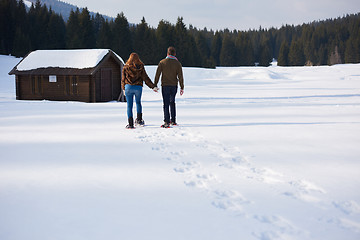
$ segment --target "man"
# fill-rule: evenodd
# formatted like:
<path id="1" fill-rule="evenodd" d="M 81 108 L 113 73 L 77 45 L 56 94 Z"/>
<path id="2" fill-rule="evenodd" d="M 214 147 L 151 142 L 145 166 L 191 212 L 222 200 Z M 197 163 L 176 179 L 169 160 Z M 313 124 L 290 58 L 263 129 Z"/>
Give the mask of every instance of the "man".
<path id="1" fill-rule="evenodd" d="M 163 102 L 164 120 L 164 124 L 160 127 L 167 128 L 171 125 L 177 125 L 176 120 L 176 114 L 175 97 L 177 93 L 178 84 L 180 84 L 180 95 L 183 95 L 184 91 L 184 84 L 182 68 L 181 64 L 176 57 L 176 49 L 173 47 L 169 47 L 167 51 L 167 57 L 159 62 L 157 69 L 154 83 L 157 87 L 159 81 L 160 75 L 162 75 L 161 80 L 162 92 Z"/>

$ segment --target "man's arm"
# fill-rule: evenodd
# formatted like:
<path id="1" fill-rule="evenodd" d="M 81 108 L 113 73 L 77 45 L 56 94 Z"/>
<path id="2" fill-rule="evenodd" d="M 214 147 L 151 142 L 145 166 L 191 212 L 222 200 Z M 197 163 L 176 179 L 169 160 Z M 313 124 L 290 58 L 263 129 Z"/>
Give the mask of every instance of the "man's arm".
<path id="1" fill-rule="evenodd" d="M 154 84 L 157 88 L 157 85 L 159 81 L 160 76 L 162 72 L 162 68 L 161 63 L 159 63 L 157 68 L 155 77 L 154 82 Z"/>
<path id="2" fill-rule="evenodd" d="M 178 78 L 181 90 L 183 91 L 184 89 L 184 82 L 183 75 L 182 66 L 180 62 L 177 76 L 178 74 Z"/>

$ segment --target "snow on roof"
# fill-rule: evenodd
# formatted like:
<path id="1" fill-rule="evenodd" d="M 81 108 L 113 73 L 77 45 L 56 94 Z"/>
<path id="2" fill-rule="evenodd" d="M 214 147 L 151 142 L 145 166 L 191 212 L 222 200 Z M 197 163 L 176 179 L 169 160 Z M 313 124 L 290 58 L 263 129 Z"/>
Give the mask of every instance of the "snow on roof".
<path id="1" fill-rule="evenodd" d="M 78 69 L 93 68 L 98 65 L 98 63 L 112 50 L 106 49 L 81 49 L 79 50 L 39 50 L 31 52 L 28 56 L 24 58 L 22 62 L 21 61 L 17 67 L 17 71 L 26 71 L 34 69 L 43 68 L 53 67 L 66 68 L 76 68 Z M 116 57 L 123 63 L 122 58 L 113 52 Z"/>

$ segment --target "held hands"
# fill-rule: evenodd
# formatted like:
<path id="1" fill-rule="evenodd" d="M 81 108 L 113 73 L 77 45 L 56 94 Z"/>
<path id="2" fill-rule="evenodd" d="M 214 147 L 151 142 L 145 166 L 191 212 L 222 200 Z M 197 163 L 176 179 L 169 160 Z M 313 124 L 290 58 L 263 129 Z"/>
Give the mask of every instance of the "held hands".
<path id="1" fill-rule="evenodd" d="M 158 87 L 154 87 L 153 90 L 154 92 L 158 92 L 159 90 L 159 88 Z M 182 88 L 180 91 L 180 92 L 181 97 L 184 93 L 184 91 Z"/>

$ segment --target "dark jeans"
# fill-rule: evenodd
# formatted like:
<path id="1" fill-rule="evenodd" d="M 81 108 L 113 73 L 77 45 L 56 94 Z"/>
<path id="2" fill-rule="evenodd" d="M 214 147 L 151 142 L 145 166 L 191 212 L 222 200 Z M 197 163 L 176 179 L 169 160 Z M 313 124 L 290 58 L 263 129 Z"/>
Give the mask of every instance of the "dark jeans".
<path id="1" fill-rule="evenodd" d="M 164 122 L 170 123 L 170 119 L 171 121 L 172 122 L 176 122 L 176 114 L 175 97 L 177 93 L 177 86 L 163 86 L 162 89 L 163 104 L 164 116 Z"/>

